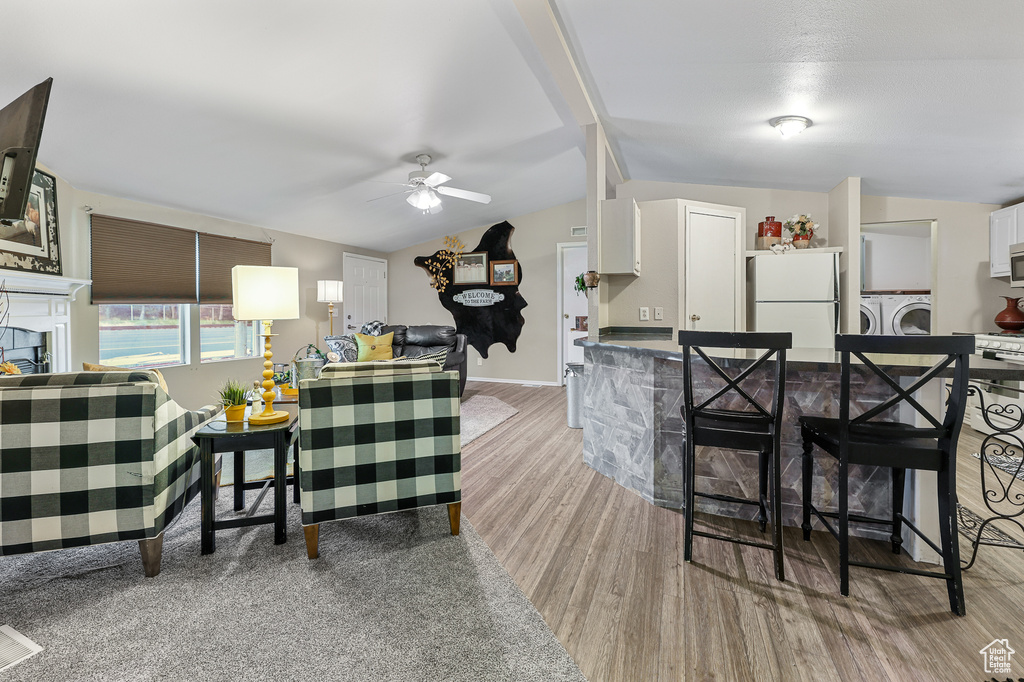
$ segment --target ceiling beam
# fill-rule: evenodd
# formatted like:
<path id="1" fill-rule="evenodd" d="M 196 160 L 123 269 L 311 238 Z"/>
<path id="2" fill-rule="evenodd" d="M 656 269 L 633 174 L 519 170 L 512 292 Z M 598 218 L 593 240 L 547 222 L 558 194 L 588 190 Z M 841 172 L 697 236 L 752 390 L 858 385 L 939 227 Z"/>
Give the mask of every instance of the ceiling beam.
<path id="1" fill-rule="evenodd" d="M 621 184 L 624 180 L 620 165 L 603 132 L 603 127 L 568 45 L 550 0 L 514 0 L 516 7 L 538 50 L 550 70 L 561 93 L 581 128 L 595 124 L 602 128 L 601 138 L 605 149 L 607 178 L 614 185 Z"/>

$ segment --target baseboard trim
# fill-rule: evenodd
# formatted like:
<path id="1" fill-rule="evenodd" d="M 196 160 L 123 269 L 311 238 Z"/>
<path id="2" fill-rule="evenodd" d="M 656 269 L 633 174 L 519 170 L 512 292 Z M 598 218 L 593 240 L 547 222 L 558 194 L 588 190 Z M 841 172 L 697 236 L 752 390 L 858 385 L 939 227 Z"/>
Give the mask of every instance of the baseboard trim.
<path id="1" fill-rule="evenodd" d="M 467 381 L 474 382 L 504 383 L 526 385 L 549 386 L 560 386 L 559 382 L 534 380 L 511 379 L 499 378 L 477 377 L 467 377 Z"/>

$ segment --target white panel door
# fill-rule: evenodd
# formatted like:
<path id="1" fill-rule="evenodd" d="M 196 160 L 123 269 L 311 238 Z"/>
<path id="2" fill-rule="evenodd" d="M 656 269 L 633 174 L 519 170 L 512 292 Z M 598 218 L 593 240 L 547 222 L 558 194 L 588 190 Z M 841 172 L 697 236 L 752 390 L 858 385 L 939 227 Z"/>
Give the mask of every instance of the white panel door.
<path id="1" fill-rule="evenodd" d="M 816 302 L 756 302 L 755 307 L 755 329 L 760 332 L 793 332 L 793 348 L 833 348 L 836 329 L 836 307 L 834 303 Z"/>
<path id="2" fill-rule="evenodd" d="M 365 323 L 377 320 L 387 323 L 387 261 L 348 253 L 343 254 L 343 295 L 344 321 L 343 330 L 335 333 L 350 334 L 358 332 Z"/>
<path id="3" fill-rule="evenodd" d="M 585 242 L 572 245 L 567 245 L 562 248 L 562 267 L 559 279 L 559 292 L 561 297 L 560 340 L 562 347 L 562 363 L 583 363 L 583 348 L 573 344 L 576 338 L 586 337 L 588 333 L 577 328 L 577 318 L 586 318 L 588 314 L 587 296 L 574 290 L 575 277 L 587 270 L 587 246 Z M 563 374 L 564 367 L 559 367 L 559 376 Z"/>
<path id="4" fill-rule="evenodd" d="M 756 256 L 754 264 L 756 301 L 833 301 L 836 296 L 836 263 L 837 254 L 829 253 L 788 253 L 781 255 L 772 254 Z"/>
<path id="5" fill-rule="evenodd" d="M 686 225 L 685 308 L 686 319 L 680 321 L 680 328 L 713 331 L 736 331 L 737 218 L 731 216 L 689 212 Z"/>

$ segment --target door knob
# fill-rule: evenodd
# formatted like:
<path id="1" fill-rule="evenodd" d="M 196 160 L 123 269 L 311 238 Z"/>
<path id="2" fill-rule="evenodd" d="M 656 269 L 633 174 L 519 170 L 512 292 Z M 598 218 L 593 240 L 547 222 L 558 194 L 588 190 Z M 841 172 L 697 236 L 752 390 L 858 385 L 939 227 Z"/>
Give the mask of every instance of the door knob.
<path id="1" fill-rule="evenodd" d="M 567 314 L 563 314 L 564 319 L 569 319 L 569 315 L 566 313 Z"/>
<path id="2" fill-rule="evenodd" d="M 699 321 L 701 319 L 699 315 L 695 314 L 690 315 L 690 320 L 693 322 Z"/>
<path id="3" fill-rule="evenodd" d="M 347 328 L 350 329 L 355 329 L 357 328 L 353 325 L 347 325 Z"/>

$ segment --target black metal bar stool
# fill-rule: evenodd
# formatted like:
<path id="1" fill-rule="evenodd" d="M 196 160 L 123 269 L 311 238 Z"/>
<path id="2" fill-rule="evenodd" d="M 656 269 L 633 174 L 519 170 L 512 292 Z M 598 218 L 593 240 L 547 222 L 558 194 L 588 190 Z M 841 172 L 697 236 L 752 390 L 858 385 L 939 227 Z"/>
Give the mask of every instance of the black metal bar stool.
<path id="1" fill-rule="evenodd" d="M 964 417 L 968 385 L 969 358 L 975 349 L 973 336 L 880 336 L 836 335 L 836 348 L 841 354 L 841 380 L 838 419 L 806 416 L 800 419 L 803 442 L 803 539 L 810 540 L 812 512 L 839 541 L 840 594 L 849 596 L 849 565 L 858 566 L 945 579 L 951 611 L 962 616 L 965 612 L 957 529 L 955 465 L 956 445 Z M 849 553 L 849 522 L 889 525 L 893 554 L 901 553 L 903 524 L 943 557 L 943 572 L 850 560 Z M 848 477 L 850 464 L 890 467 L 891 471 L 893 510 L 889 520 L 849 514 Z M 936 471 L 941 548 L 903 515 L 905 471 L 909 469 Z M 838 511 L 832 512 L 819 511 L 811 502 L 814 444 L 838 460 Z M 892 395 L 855 417 L 850 416 L 851 380 L 851 355 L 856 357 L 872 379 L 876 378 L 892 389 Z M 937 362 L 907 387 L 901 387 L 897 377 L 877 365 L 867 354 L 940 356 Z M 951 367 L 953 379 L 943 414 L 934 414 L 914 398 L 913 393 Z M 880 420 L 902 405 L 909 407 L 927 423 L 923 426 Z M 829 518 L 838 520 L 838 530 L 829 523 Z"/>
<path id="2" fill-rule="evenodd" d="M 792 347 L 792 333 L 687 331 L 678 332 L 678 341 L 682 347 L 684 398 L 681 409 L 684 427 L 684 488 L 685 502 L 684 559 L 691 562 L 693 535 L 773 550 L 776 576 L 780 580 L 785 580 L 781 516 L 780 440 L 785 376 L 786 350 Z M 695 491 L 696 446 L 701 446 L 759 452 L 759 474 L 758 500 Z M 772 525 L 772 542 L 768 543 L 697 531 L 693 527 L 696 496 L 727 502 L 758 506 L 760 531 L 764 532 L 769 517 Z M 765 351 L 733 378 L 705 352 L 705 348 L 728 349 L 752 349 Z M 694 399 L 691 351 L 702 359 L 712 371 L 724 380 L 725 385 L 697 404 Z M 770 391 L 771 399 L 767 408 L 741 385 L 755 370 L 774 360 L 773 382 L 771 386 L 763 385 L 754 394 Z"/>

